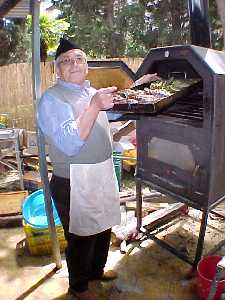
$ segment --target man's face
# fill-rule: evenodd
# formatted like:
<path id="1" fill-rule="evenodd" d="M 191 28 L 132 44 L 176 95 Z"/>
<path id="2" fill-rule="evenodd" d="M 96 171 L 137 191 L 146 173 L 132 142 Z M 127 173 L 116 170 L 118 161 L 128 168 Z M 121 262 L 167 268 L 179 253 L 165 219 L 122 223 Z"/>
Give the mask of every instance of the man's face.
<path id="1" fill-rule="evenodd" d="M 67 82 L 79 84 L 82 84 L 85 80 L 86 76 L 88 72 L 88 68 L 86 56 L 84 52 L 82 50 L 78 49 L 72 49 L 60 55 L 57 62 L 57 74 L 59 78 Z"/>

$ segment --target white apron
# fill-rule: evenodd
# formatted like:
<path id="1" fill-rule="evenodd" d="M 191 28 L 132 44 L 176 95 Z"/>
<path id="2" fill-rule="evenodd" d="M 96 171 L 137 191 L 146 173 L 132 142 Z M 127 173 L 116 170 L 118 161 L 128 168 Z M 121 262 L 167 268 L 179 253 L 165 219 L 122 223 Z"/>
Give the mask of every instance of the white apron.
<path id="1" fill-rule="evenodd" d="M 96 234 L 106 230 L 115 225 L 120 224 L 120 209 L 119 194 L 114 167 L 113 165 L 112 158 L 110 158 L 103 162 L 94 164 L 71 164 L 70 169 L 70 184 L 71 188 L 70 205 L 70 215 L 69 230 L 70 232 L 80 236 L 86 236 Z"/>

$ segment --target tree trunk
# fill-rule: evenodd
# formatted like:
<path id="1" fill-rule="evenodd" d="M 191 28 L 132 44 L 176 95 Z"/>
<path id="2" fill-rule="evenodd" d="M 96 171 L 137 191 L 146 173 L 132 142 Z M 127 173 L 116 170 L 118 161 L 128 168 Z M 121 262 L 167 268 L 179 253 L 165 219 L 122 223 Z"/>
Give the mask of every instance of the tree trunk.
<path id="1" fill-rule="evenodd" d="M 218 14 L 220 17 L 222 25 L 223 31 L 223 37 L 224 35 L 223 42 L 223 47 L 225 50 L 225 1 L 223 0 L 216 0 L 217 6 Z"/>
<path id="2" fill-rule="evenodd" d="M 174 32 L 173 39 L 173 44 L 180 44 L 182 40 L 181 33 L 181 22 L 182 8 L 182 4 L 180 0 L 171 0 L 169 6 L 171 13 L 171 19 L 173 31 Z"/>
<path id="3" fill-rule="evenodd" d="M 110 35 L 109 33 L 108 40 L 108 50 L 110 57 L 117 57 L 117 39 L 115 34 L 113 30 L 114 20 L 114 4 L 115 0 L 108 0 L 106 5 L 105 8 L 105 17 L 106 23 L 109 29 Z"/>
<path id="4" fill-rule="evenodd" d="M 40 58 L 41 62 L 46 62 L 47 60 L 47 56 L 48 56 L 47 54 L 48 46 L 46 41 L 42 39 L 40 41 Z"/>
<path id="5" fill-rule="evenodd" d="M 109 26 L 111 28 L 113 27 L 114 11 L 114 0 L 109 0 L 107 1 L 106 10 L 106 19 Z"/>

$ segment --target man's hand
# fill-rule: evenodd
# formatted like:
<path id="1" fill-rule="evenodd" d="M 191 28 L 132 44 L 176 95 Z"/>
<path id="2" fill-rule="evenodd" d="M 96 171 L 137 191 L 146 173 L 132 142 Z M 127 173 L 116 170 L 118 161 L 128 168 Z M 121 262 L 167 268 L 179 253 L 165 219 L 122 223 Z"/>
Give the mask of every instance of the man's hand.
<path id="1" fill-rule="evenodd" d="M 135 121 L 132 121 L 130 120 L 126 122 L 121 126 L 119 127 L 117 132 L 115 133 L 114 133 L 113 137 L 113 141 L 118 142 L 119 142 L 122 137 L 127 135 L 131 133 L 132 131 L 136 129 L 136 125 Z"/>
<path id="2" fill-rule="evenodd" d="M 122 136 L 120 132 L 119 131 L 113 134 L 113 141 L 115 142 L 119 142 Z"/>
<path id="3" fill-rule="evenodd" d="M 106 88 L 102 88 L 98 90 L 91 100 L 90 105 L 91 106 L 95 107 L 98 111 L 105 110 L 107 110 L 113 107 L 114 106 L 113 99 L 113 93 L 117 91 L 117 87 L 110 87 Z"/>
<path id="4" fill-rule="evenodd" d="M 112 108 L 114 104 L 113 101 L 113 94 L 117 89 L 117 87 L 109 87 L 107 88 L 103 88 L 98 90 L 92 98 L 90 102 L 90 104 L 87 108 L 80 116 L 77 120 L 77 127 L 78 125 L 81 140 L 86 140 L 90 133 L 98 116 L 100 110 L 106 110 Z"/>

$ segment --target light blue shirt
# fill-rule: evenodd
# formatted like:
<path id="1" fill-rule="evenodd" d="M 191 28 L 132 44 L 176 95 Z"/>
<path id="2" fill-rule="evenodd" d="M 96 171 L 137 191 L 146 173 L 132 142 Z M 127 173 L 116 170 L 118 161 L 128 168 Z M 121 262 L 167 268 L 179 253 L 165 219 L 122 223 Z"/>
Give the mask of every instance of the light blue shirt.
<path id="1" fill-rule="evenodd" d="M 79 129 L 76 121 L 77 117 L 74 112 L 71 104 L 61 100 L 59 95 L 53 94 L 50 87 L 43 95 L 40 100 L 38 107 L 38 124 L 45 136 L 47 136 L 56 146 L 60 150 L 64 153 L 69 156 L 76 155 L 80 150 L 84 143 L 84 141 L 80 139 Z M 76 84 L 70 83 L 60 80 L 56 83 L 66 89 L 78 94 L 80 98 L 86 98 L 89 102 L 89 93 L 91 88 L 89 81 L 85 81 L 84 85 L 82 86 Z"/>
<path id="2" fill-rule="evenodd" d="M 121 113 L 111 112 L 107 112 L 107 116 L 109 121 L 115 121 L 124 115 Z"/>

